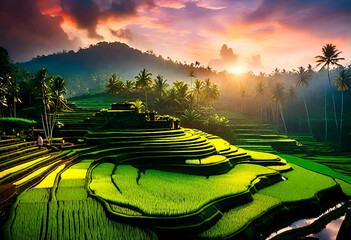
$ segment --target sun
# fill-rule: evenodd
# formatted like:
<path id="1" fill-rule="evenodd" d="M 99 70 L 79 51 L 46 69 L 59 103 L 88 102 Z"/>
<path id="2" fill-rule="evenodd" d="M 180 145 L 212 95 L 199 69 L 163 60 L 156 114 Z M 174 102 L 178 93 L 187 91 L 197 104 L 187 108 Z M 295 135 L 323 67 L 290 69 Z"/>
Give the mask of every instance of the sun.
<path id="1" fill-rule="evenodd" d="M 228 71 L 228 72 L 236 74 L 242 74 L 246 72 L 247 70 L 244 65 L 238 64 L 237 65 L 233 65 L 231 66 L 227 69 Z"/>

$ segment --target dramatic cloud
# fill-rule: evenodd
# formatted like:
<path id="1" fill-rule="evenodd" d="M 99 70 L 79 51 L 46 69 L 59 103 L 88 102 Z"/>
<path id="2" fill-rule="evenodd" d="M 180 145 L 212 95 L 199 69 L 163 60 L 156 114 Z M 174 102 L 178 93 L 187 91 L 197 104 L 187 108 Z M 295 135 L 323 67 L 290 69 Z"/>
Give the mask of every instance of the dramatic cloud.
<path id="1" fill-rule="evenodd" d="M 114 36 L 120 39 L 124 39 L 128 41 L 128 42 L 132 42 L 133 40 L 133 34 L 130 29 L 126 28 L 122 29 L 114 30 L 110 29 L 110 30 L 113 36 Z"/>
<path id="2" fill-rule="evenodd" d="M 227 68 L 237 72 L 244 70 L 259 69 L 269 72 L 276 67 L 290 69 L 301 65 L 314 64 L 314 56 L 320 54 L 322 45 L 332 42 L 343 52 L 342 56 L 351 59 L 351 2 L 347 0 L 306 0 L 240 0 L 236 1 L 222 0 L 49 0 L 1 0 L 0 7 L 0 44 L 7 49 L 14 60 L 26 60 L 39 54 L 47 54 L 64 49 L 75 49 L 102 41 L 122 41 L 143 51 L 152 49 L 155 53 L 177 60 L 191 62 L 199 61 L 205 65 L 209 64 L 216 69 Z M 342 64 L 350 64 L 349 60 Z M 224 42 L 228 46 L 221 46 Z"/>
<path id="3" fill-rule="evenodd" d="M 67 34 L 62 30 L 60 26 L 63 21 L 61 17 L 52 17 L 48 15 L 42 15 L 38 8 L 35 0 L 13 0 L 9 1 L 0 1 L 0 46 L 1 46 L 7 49 L 12 60 L 19 61 L 28 60 L 35 56 L 52 52 L 78 47 L 78 42 L 69 40 Z"/>

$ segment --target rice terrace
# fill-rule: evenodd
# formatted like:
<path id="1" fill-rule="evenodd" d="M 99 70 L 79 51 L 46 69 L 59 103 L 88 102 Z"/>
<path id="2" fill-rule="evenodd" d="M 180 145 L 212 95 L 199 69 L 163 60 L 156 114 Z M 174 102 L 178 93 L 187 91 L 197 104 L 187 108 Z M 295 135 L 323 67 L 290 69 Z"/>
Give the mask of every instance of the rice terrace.
<path id="1" fill-rule="evenodd" d="M 350 60 L 351 56 L 351 4 L 346 1 L 273 1 L 177 0 L 120 1 L 74 0 L 70 1 L 14 0 L 0 3 L 0 239 L 250 239 L 303 239 L 351 239 L 351 98 L 349 90 L 351 82 Z"/>

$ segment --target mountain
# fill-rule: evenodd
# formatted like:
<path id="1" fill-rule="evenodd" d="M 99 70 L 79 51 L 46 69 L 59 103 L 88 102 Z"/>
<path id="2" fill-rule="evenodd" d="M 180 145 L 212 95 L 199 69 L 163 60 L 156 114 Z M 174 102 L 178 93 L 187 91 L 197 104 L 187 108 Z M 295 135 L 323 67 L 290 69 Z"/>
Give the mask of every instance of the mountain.
<path id="1" fill-rule="evenodd" d="M 61 75 L 66 81 L 69 91 L 70 96 L 80 95 L 90 92 L 99 92 L 103 91 L 108 80 L 112 73 L 117 73 L 125 80 L 129 79 L 134 80 L 136 75 L 144 68 L 148 69 L 152 73 L 154 78 L 159 74 L 163 75 L 170 83 L 177 80 L 190 81 L 188 75 L 193 65 L 189 65 L 171 61 L 170 59 L 165 59 L 161 56 L 156 56 L 151 53 L 144 53 L 139 50 L 131 48 L 126 44 L 118 42 L 109 43 L 105 42 L 101 42 L 87 48 L 81 49 L 76 52 L 72 51 L 66 51 L 45 56 L 39 56 L 27 62 L 17 63 L 17 66 L 34 74 L 40 68 L 47 68 L 50 74 Z M 213 72 L 204 67 L 196 68 L 197 75 L 207 75 Z"/>

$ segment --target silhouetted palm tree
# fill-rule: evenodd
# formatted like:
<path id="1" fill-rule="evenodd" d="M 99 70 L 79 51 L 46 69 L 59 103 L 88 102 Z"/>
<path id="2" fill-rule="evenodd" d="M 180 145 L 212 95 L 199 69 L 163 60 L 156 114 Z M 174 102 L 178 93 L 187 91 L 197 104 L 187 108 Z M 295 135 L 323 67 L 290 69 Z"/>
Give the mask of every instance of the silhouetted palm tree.
<path id="1" fill-rule="evenodd" d="M 331 44 L 326 44 L 326 45 L 322 47 L 322 51 L 323 55 L 319 55 L 314 58 L 318 59 L 316 61 L 316 67 L 317 67 L 321 66 L 320 71 L 326 68 L 328 73 L 328 78 L 329 84 L 332 94 L 334 117 L 337 130 L 338 130 L 338 127 L 336 115 L 336 111 L 334 95 L 332 89 L 330 77 L 330 66 L 336 65 L 338 66 L 342 66 L 338 63 L 340 60 L 344 60 L 345 59 L 338 56 L 342 53 L 342 52 L 337 49 L 335 45 Z M 327 117 L 326 102 L 326 98 L 325 101 L 325 141 L 327 141 L 327 128 L 328 130 L 327 123 Z M 325 99 L 326 97 L 326 92 L 325 94 Z"/>
<path id="2" fill-rule="evenodd" d="M 264 100 L 265 102 L 265 85 L 263 81 L 261 80 L 260 80 L 256 83 L 255 90 L 255 94 L 260 100 L 260 104 L 259 102 L 260 107 L 260 111 L 261 121 L 263 120 L 263 106 L 265 105 Z"/>
<path id="3" fill-rule="evenodd" d="M 287 132 L 287 130 L 284 117 L 282 110 L 282 104 L 283 104 L 285 100 L 285 96 L 284 85 L 278 82 L 277 82 L 272 92 L 271 101 L 276 104 L 276 115 L 277 123 L 279 118 L 278 116 L 278 112 L 280 112 L 281 119 L 282 119 L 285 131 Z"/>
<path id="4" fill-rule="evenodd" d="M 338 74 L 335 78 L 335 85 L 339 88 L 336 90 L 341 91 L 342 97 L 341 104 L 341 108 L 340 127 L 340 150 L 342 146 L 342 132 L 343 120 L 344 96 L 344 91 L 348 91 L 349 89 L 350 84 L 351 76 L 349 73 L 348 75 L 347 69 L 342 69 L 342 70 L 339 75 Z"/>
<path id="5" fill-rule="evenodd" d="M 303 87 L 307 88 L 309 86 L 309 82 L 311 78 L 310 71 L 301 66 L 301 68 L 300 66 L 296 72 L 296 77 L 297 81 L 296 86 L 299 87 Z M 308 125 L 310 132 L 311 136 L 313 136 L 313 132 L 311 126 L 309 113 L 306 101 L 305 94 L 305 89 L 303 89 L 303 99 L 307 117 Z"/>
<path id="6" fill-rule="evenodd" d="M 51 77 L 47 77 L 48 71 L 44 68 L 42 68 L 37 71 L 36 77 L 34 79 L 33 90 L 33 94 L 40 97 L 42 100 L 41 109 L 42 107 L 42 115 L 41 113 L 43 127 L 45 135 L 46 138 L 50 145 L 51 141 L 50 135 L 51 136 L 52 136 L 51 132 L 52 126 L 51 116 L 49 116 L 50 111 L 52 104 L 51 98 L 51 94 L 49 90 L 50 83 L 51 81 Z"/>
<path id="7" fill-rule="evenodd" d="M 144 69 L 140 71 L 138 76 L 135 76 L 136 82 L 136 87 L 140 89 L 141 91 L 145 93 L 146 101 L 146 108 L 148 108 L 148 102 L 147 95 L 149 90 L 152 85 L 152 81 L 151 76 L 152 78 L 152 73 L 148 72 L 150 71 L 148 70 L 144 68 Z"/>
<path id="8" fill-rule="evenodd" d="M 191 69 L 189 73 L 188 74 L 188 78 L 189 76 L 191 81 L 190 86 L 191 91 L 192 89 L 193 85 L 192 87 L 193 78 L 196 78 L 196 76 L 195 72 Z"/>
<path id="9" fill-rule="evenodd" d="M 155 80 L 154 78 L 154 83 L 153 88 L 157 97 L 163 96 L 164 95 L 166 90 L 169 86 L 169 84 L 167 84 L 167 79 L 163 79 L 165 78 L 161 75 L 159 73 L 156 78 Z"/>

